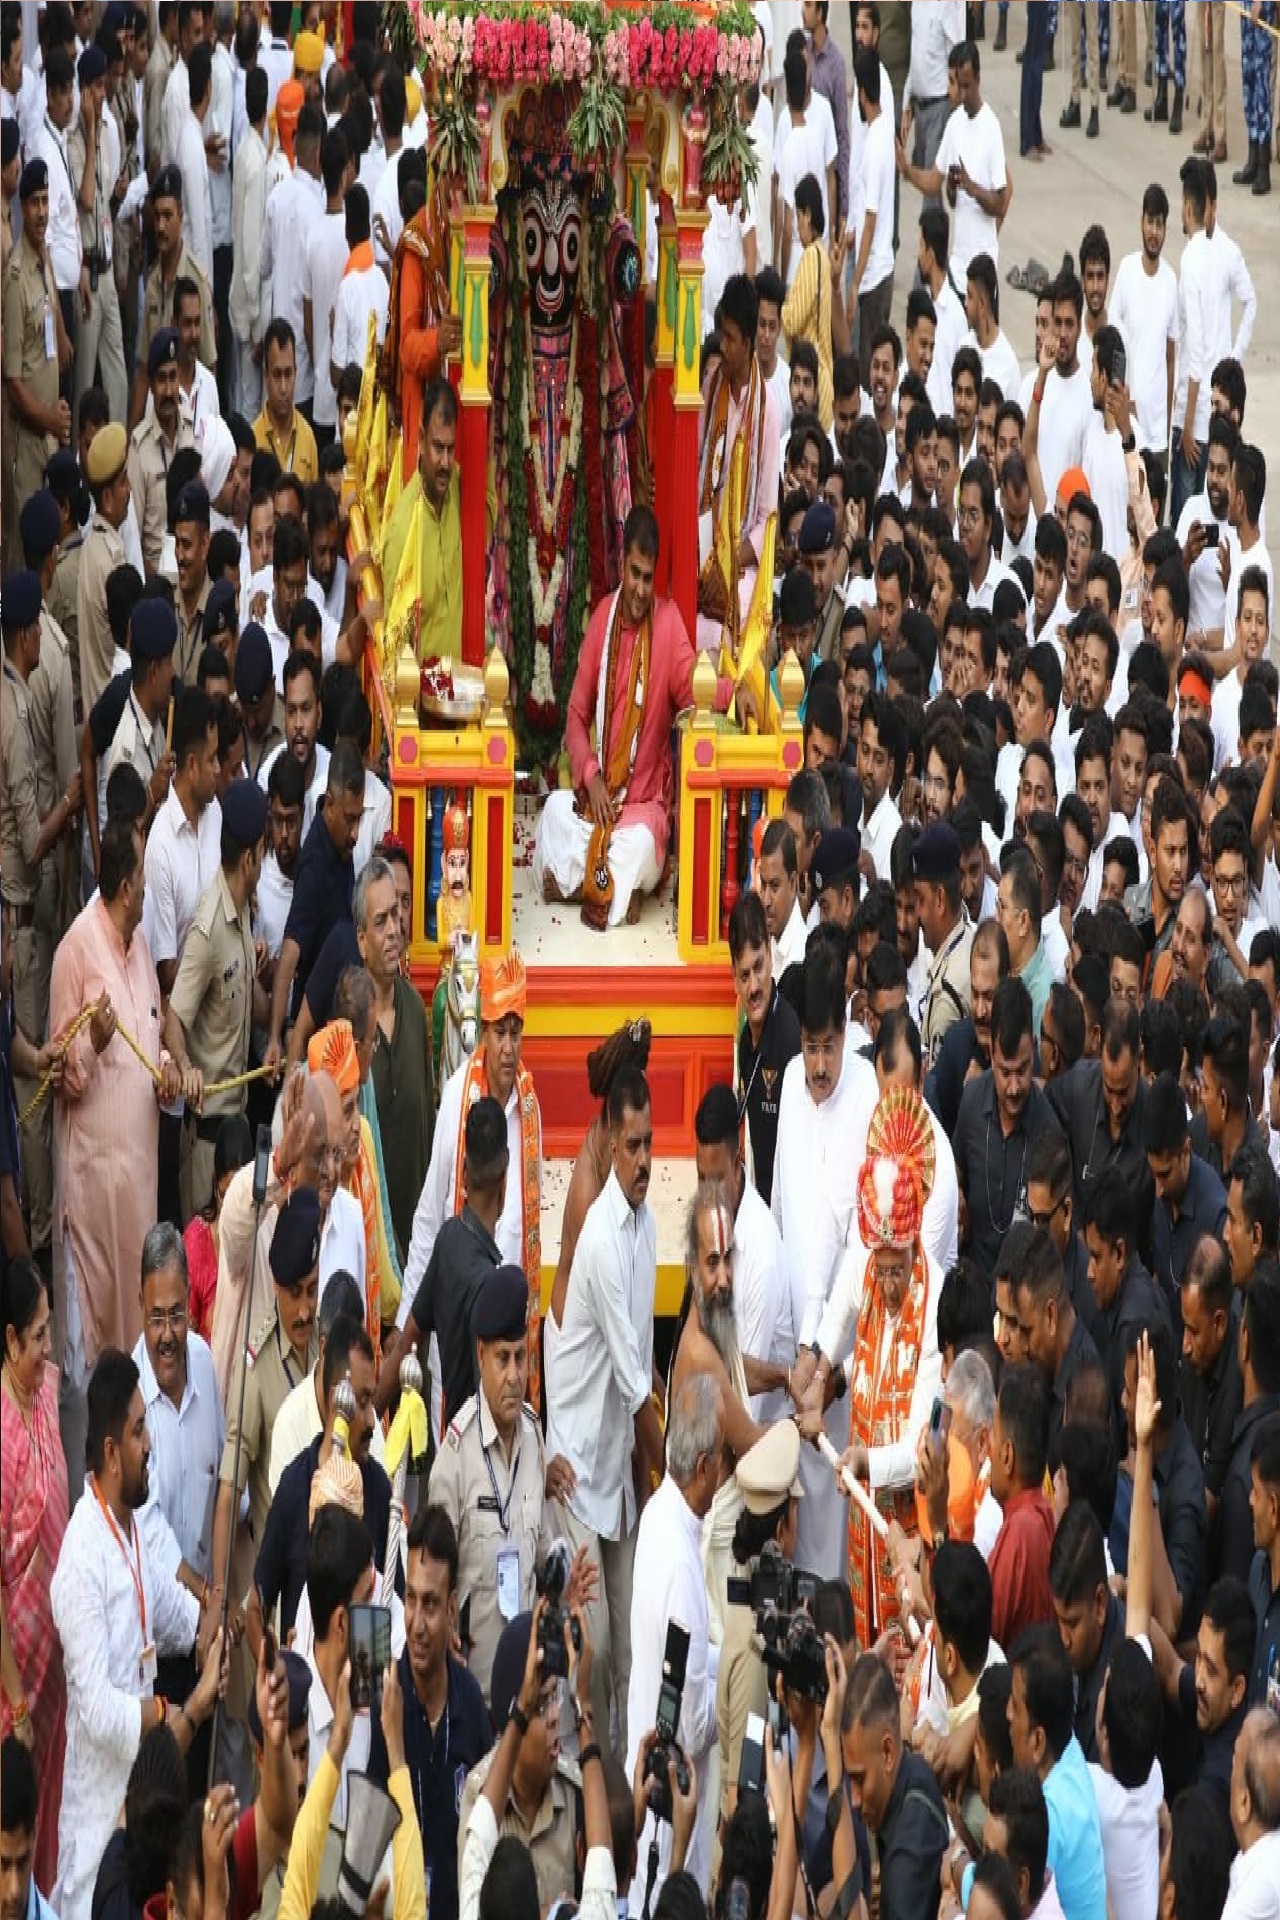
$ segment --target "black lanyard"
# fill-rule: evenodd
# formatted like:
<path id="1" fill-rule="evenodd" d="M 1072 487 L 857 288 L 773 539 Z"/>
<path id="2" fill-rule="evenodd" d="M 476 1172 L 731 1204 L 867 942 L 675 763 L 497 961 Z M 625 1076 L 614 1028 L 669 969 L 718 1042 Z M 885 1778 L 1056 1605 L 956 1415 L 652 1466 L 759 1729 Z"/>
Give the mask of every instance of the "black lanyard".
<path id="1" fill-rule="evenodd" d="M 515 1492 L 520 1456 L 518 1448 L 512 1461 L 511 1482 L 505 1507 L 500 1497 L 488 1447 L 482 1444 L 482 1452 L 490 1482 L 501 1529 L 504 1536 L 509 1536 L 509 1516 Z"/>

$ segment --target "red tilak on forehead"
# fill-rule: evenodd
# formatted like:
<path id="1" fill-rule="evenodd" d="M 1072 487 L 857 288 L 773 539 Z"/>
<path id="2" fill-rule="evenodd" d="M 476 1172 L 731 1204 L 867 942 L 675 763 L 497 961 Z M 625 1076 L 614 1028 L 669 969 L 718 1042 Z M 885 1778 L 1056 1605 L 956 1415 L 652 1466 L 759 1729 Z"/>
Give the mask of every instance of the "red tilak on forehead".
<path id="1" fill-rule="evenodd" d="M 728 1227 L 726 1211 L 722 1206 L 716 1206 L 713 1210 L 714 1249 L 723 1260 L 731 1244 L 731 1231 Z"/>

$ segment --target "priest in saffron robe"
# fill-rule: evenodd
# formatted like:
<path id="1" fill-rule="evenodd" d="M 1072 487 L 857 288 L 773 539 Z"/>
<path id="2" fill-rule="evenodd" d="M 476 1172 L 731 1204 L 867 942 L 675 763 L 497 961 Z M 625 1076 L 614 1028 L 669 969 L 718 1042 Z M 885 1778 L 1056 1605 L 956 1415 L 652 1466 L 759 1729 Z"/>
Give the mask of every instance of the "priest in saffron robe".
<path id="1" fill-rule="evenodd" d="M 396 1324 L 404 1326 L 432 1255 L 437 1234 L 445 1220 L 462 1212 L 465 1197 L 464 1174 L 466 1119 L 472 1105 L 483 1095 L 495 1098 L 507 1116 L 509 1155 L 505 1200 L 495 1237 L 503 1262 L 521 1267 L 529 1282 L 528 1341 L 529 1362 L 528 1401 L 540 1409 L 541 1353 L 541 1268 L 540 1209 L 542 1142 L 540 1109 L 532 1077 L 521 1056 L 527 989 L 525 964 L 515 949 L 498 962 L 486 961 L 481 966 L 481 1042 L 472 1055 L 449 1077 L 442 1090 L 429 1169 L 415 1212 Z M 433 1335 L 431 1405 L 434 1430 L 441 1434 L 443 1408 L 439 1354 Z"/>
<path id="2" fill-rule="evenodd" d="M 670 738 L 677 714 L 693 705 L 694 649 L 675 603 L 654 598 L 659 529 L 651 509 L 634 506 L 625 523 L 622 585 L 593 611 L 581 648 L 565 727 L 573 787 L 550 794 L 539 820 L 533 867 L 534 884 L 547 900 L 583 899 L 583 919 L 597 931 L 637 916 L 641 898 L 658 886 L 666 859 L 674 786 Z M 755 697 L 726 678 L 717 678 L 715 705 L 723 713 L 733 704 L 740 725 L 755 711 Z"/>
<path id="3" fill-rule="evenodd" d="M 734 627 L 747 621 L 769 518 L 778 508 L 781 426 L 774 397 L 761 373 L 755 352 L 758 303 L 753 281 L 741 273 L 726 280 L 719 308 L 720 363 L 708 377 L 703 393 L 702 438 L 699 463 L 699 528 L 698 647 L 718 649 L 731 615 L 730 596 L 736 584 L 738 603 Z M 746 449 L 740 525 L 722 530 L 719 523 L 729 504 L 733 451 L 740 438 Z M 732 578 L 726 578 L 722 555 L 727 551 L 733 554 Z"/>

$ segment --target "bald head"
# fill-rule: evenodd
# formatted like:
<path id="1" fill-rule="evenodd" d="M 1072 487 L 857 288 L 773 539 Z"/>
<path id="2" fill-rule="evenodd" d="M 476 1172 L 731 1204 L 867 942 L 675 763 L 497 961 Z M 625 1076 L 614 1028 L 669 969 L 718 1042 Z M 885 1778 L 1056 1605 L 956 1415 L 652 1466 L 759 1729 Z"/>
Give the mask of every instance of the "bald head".
<path id="1" fill-rule="evenodd" d="M 1233 1772 L 1231 1815 L 1238 1839 L 1243 1850 L 1265 1835 L 1280 1831 L 1280 1718 L 1268 1707 L 1256 1707 L 1246 1716 L 1238 1739 Z"/>

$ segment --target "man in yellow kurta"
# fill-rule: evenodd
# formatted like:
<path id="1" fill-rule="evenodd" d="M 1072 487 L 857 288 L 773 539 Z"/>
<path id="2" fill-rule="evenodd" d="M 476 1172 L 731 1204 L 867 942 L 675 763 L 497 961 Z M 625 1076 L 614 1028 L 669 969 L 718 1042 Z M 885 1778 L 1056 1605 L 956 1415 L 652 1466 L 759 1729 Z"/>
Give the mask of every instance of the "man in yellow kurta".
<path id="1" fill-rule="evenodd" d="M 460 659 L 463 597 L 460 476 L 456 461 L 457 397 L 449 382 L 436 379 L 426 389 L 419 429 L 417 471 L 395 505 L 383 544 L 382 561 L 383 594 L 389 623 L 393 625 L 414 601 L 420 601 L 420 625 L 414 637 L 420 658 Z M 412 551 L 405 557 L 412 531 L 418 543 L 417 571 L 414 575 Z"/>

